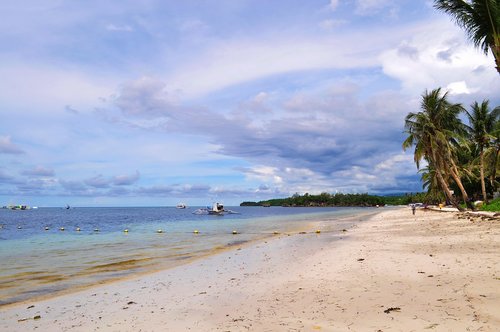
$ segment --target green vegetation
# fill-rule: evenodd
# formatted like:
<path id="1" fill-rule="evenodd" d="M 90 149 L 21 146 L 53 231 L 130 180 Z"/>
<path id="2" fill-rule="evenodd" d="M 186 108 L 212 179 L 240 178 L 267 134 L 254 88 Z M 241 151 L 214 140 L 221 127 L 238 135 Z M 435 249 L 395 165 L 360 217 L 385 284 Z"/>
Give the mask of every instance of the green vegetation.
<path id="1" fill-rule="evenodd" d="M 421 174 L 424 186 L 427 190 L 428 200 L 435 200 L 440 198 L 449 202 L 460 210 L 464 209 L 458 202 L 459 197 L 469 208 L 474 209 L 471 200 L 481 199 L 485 201 L 497 191 L 499 182 L 497 177 L 499 165 L 500 143 L 500 107 L 491 110 L 487 99 L 480 104 L 474 102 L 469 113 L 461 104 L 452 103 L 448 99 L 448 93 L 443 93 L 439 88 L 434 90 L 425 92 L 422 96 L 420 111 L 416 113 L 410 112 L 405 119 L 405 131 L 408 135 L 403 144 L 403 150 L 414 146 L 414 160 Z M 464 124 L 461 119 L 462 114 L 467 118 L 469 124 Z M 426 163 L 425 167 L 419 168 L 422 160 Z"/>
<path id="2" fill-rule="evenodd" d="M 500 211 L 500 198 L 498 198 L 491 201 L 487 204 L 484 204 L 481 209 L 481 210 L 486 211 L 491 211 L 493 212 Z"/>
<path id="3" fill-rule="evenodd" d="M 431 204 L 436 202 L 423 201 L 429 197 L 424 193 L 408 194 L 396 196 L 380 196 L 365 194 L 336 194 L 322 193 L 318 195 L 311 195 L 307 194 L 302 195 L 296 194 L 288 198 L 278 199 L 274 199 L 256 202 L 244 202 L 239 205 L 242 206 L 274 206 L 297 207 L 329 207 L 334 206 L 338 207 L 355 206 L 367 207 L 371 206 L 396 205 L 405 205 L 411 203 L 419 202 Z"/>
<path id="4" fill-rule="evenodd" d="M 382 196 L 384 201 L 385 205 L 407 205 L 413 203 L 421 203 L 431 205 L 436 205 L 443 201 L 440 197 L 434 197 L 423 192 L 421 193 L 408 193 L 403 195 L 393 196 Z"/>
<path id="5" fill-rule="evenodd" d="M 467 111 L 461 104 L 452 103 L 448 98 L 448 93 L 441 93 L 441 87 L 431 91 L 426 91 L 422 96 L 420 111 L 416 113 L 410 112 L 405 119 L 405 131 L 408 135 L 403 144 L 403 150 L 414 146 L 414 159 L 427 192 L 425 200 L 445 200 L 463 211 L 465 206 L 474 209 L 473 200 L 481 199 L 485 204 L 485 208 L 496 209 L 495 204 L 488 204 L 488 199 L 498 192 L 498 175 L 500 148 L 500 106 L 491 110 L 488 99 L 480 103 L 476 102 L 471 105 L 471 110 Z M 460 27 L 464 29 L 467 36 L 477 48 L 481 49 L 486 54 L 492 52 L 497 70 L 500 74 L 500 0 L 434 0 L 434 7 L 450 15 Z M 468 124 L 462 122 L 462 118 L 467 118 Z M 420 167 L 421 160 L 425 162 L 424 167 Z M 463 205 L 459 203 L 459 199 L 463 200 Z"/>
<path id="6" fill-rule="evenodd" d="M 258 202 L 245 201 L 245 202 L 240 203 L 240 206 L 260 206 L 262 205 Z"/>
<path id="7" fill-rule="evenodd" d="M 444 195 L 433 196 L 424 192 L 419 193 L 407 193 L 402 195 L 382 196 L 363 194 L 333 194 L 323 193 L 319 195 L 308 195 L 310 194 L 300 195 L 296 194 L 288 198 L 267 200 L 256 202 L 242 202 L 239 206 L 272 206 L 295 207 L 365 207 L 392 205 L 407 205 L 413 203 L 421 203 L 431 205 L 437 205 L 444 201 Z M 482 205 L 481 210 L 486 211 L 500 211 L 500 198 L 496 198 L 488 203 Z M 460 204 L 461 208 L 465 208 L 465 204 Z"/>

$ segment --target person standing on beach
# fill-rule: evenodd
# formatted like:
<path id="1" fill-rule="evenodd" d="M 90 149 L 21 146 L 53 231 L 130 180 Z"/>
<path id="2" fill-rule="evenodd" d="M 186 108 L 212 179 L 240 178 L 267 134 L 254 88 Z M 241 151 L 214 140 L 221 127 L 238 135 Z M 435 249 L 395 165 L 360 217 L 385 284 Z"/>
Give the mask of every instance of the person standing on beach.
<path id="1" fill-rule="evenodd" d="M 412 204 L 410 205 L 412 210 L 412 214 L 415 215 L 416 207 L 416 205 L 414 204 Z"/>

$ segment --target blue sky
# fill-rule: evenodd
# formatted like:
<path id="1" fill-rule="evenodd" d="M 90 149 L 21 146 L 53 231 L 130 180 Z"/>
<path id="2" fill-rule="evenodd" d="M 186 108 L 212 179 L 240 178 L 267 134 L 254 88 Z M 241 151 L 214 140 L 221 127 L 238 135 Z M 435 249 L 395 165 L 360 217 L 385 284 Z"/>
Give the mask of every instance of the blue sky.
<path id="1" fill-rule="evenodd" d="M 171 0 L 118 1 L 20 0 L 0 4 L 0 205 L 22 203 L 37 206 L 121 206 L 174 205 L 181 200 L 190 205 L 205 205 L 217 200 L 232 205 L 245 201 L 289 196 L 295 193 L 345 192 L 382 194 L 422 190 L 411 153 L 402 151 L 404 117 L 411 111 L 418 111 L 420 97 L 425 90 L 440 87 L 448 91 L 452 100 L 466 105 L 489 98 L 493 106 L 500 105 L 500 81 L 491 58 L 474 49 L 448 16 L 432 9 L 432 1 L 389 0 L 177 1 Z"/>

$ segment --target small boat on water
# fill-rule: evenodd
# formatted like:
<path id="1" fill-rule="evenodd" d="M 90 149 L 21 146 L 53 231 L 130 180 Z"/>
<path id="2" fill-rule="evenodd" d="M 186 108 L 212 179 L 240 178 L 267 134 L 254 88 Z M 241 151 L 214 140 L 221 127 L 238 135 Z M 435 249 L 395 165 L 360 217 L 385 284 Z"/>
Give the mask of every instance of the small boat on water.
<path id="1" fill-rule="evenodd" d="M 213 203 L 212 207 L 207 207 L 208 213 L 211 214 L 219 215 L 224 213 L 225 212 L 223 204 L 219 203 L 215 202 L 217 203 Z"/>
<path id="2" fill-rule="evenodd" d="M 187 207 L 188 206 L 184 203 L 178 203 L 176 206 L 177 209 L 186 209 Z"/>
<path id="3" fill-rule="evenodd" d="M 221 216 L 225 214 L 239 214 L 239 212 L 234 211 L 227 209 L 225 209 L 223 204 L 217 202 L 212 205 L 213 206 L 208 206 L 205 208 L 196 209 L 193 213 L 193 214 L 202 215 L 217 215 Z"/>
<path id="4" fill-rule="evenodd" d="M 13 210 L 29 210 L 31 209 L 30 206 L 26 205 L 10 205 L 2 207 L 8 209 Z"/>

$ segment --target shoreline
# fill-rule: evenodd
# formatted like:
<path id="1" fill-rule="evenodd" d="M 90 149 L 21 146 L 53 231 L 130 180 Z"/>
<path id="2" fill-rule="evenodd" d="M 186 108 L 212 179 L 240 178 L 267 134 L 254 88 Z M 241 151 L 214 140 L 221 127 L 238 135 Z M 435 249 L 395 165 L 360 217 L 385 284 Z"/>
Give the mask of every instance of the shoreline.
<path id="1" fill-rule="evenodd" d="M 371 331 L 431 329 L 441 331 L 466 329 L 492 331 L 500 327 L 500 315 L 494 311 L 500 306 L 500 275 L 498 257 L 500 246 L 500 227 L 498 221 L 473 222 L 457 218 L 456 214 L 418 210 L 414 217 L 408 208 L 382 209 L 365 221 L 356 223 L 347 232 L 311 233 L 287 236 L 283 234 L 260 242 L 241 246 L 181 266 L 123 281 L 97 286 L 73 293 L 35 302 L 29 301 L 0 308 L 0 330 L 23 331 L 35 329 L 58 331 L 138 331 L 178 331 L 195 330 L 212 331 L 274 330 Z M 353 222 L 363 217 L 355 215 Z"/>
<path id="2" fill-rule="evenodd" d="M 52 297 L 56 294 L 64 294 L 106 283 L 115 282 L 171 268 L 227 250 L 233 247 L 275 236 L 274 232 L 287 233 L 295 233 L 317 229 L 314 222 L 320 219 L 336 218 L 340 215 L 353 213 L 346 209 L 303 211 L 295 213 L 284 209 L 268 210 L 251 208 L 242 212 L 248 217 L 238 218 L 198 217 L 189 212 L 172 209 L 174 214 L 165 216 L 163 211 L 154 211 L 122 209 L 116 213 L 111 213 L 112 226 L 102 232 L 73 232 L 69 230 L 77 226 L 84 229 L 97 227 L 88 223 L 93 214 L 83 213 L 70 218 L 66 215 L 66 211 L 46 214 L 35 214 L 37 217 L 24 224 L 13 218 L 5 220 L 7 226 L 5 231 L 1 229 L 0 236 L 7 240 L 0 243 L 0 256 L 4 264 L 0 278 L 0 307 L 28 300 L 38 300 Z M 127 215 L 130 220 L 136 220 L 161 217 L 167 220 L 180 218 L 177 222 L 151 225 L 149 234 L 146 223 L 136 223 L 116 222 L 121 215 Z M 49 216 L 59 220 L 76 220 L 63 225 L 69 232 L 61 232 L 53 225 L 61 223 L 49 224 L 51 231 L 43 230 Z M 131 232 L 112 231 L 112 229 L 130 229 Z M 164 228 L 162 235 L 155 231 Z M 231 234 L 234 229 L 239 234 Z"/>
<path id="3" fill-rule="evenodd" d="M 69 288 L 55 290 L 50 293 L 41 293 L 36 295 L 33 293 L 32 297 L 28 299 L 22 298 L 8 302 L 0 303 L 0 310 L 32 302 L 37 302 L 71 294 L 96 287 L 131 280 L 152 274 L 171 269 L 205 259 L 211 256 L 216 255 L 239 248 L 247 247 L 280 236 L 287 236 L 308 233 L 314 233 L 317 229 L 320 222 L 324 221 L 322 216 L 318 219 L 314 219 L 307 221 L 292 229 L 281 232 L 263 232 L 259 238 L 247 239 L 242 240 L 237 237 L 241 234 L 245 236 L 246 232 L 230 235 L 229 236 L 233 238 L 224 245 L 217 246 L 205 251 L 194 253 L 186 257 L 181 257 L 181 259 L 164 262 L 159 266 L 150 268 L 135 272 L 114 277 L 110 277 L 90 283 L 77 284 Z M 377 211 L 362 212 L 353 215 L 336 217 L 327 217 L 325 226 L 337 228 L 343 223 L 358 219 L 379 212 Z"/>

